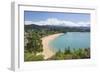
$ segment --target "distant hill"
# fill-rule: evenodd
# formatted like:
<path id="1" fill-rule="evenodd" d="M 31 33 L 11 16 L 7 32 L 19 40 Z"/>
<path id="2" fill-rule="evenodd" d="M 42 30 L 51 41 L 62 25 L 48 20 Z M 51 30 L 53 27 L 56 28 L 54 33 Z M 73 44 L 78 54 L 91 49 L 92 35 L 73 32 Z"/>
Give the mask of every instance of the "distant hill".
<path id="1" fill-rule="evenodd" d="M 51 30 L 55 31 L 68 32 L 90 32 L 90 27 L 76 27 L 72 26 L 74 27 L 63 26 L 49 25 L 40 25 L 42 26 L 34 24 L 29 24 L 31 25 L 24 25 L 24 27 L 25 31 L 30 30 L 48 30 L 53 31 Z"/>

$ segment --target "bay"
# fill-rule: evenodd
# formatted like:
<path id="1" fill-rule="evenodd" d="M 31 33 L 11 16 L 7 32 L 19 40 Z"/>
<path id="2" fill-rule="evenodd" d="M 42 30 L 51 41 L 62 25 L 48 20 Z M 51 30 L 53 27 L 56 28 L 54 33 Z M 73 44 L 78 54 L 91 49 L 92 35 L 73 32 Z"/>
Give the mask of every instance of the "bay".
<path id="1" fill-rule="evenodd" d="M 65 34 L 61 35 L 53 40 L 53 42 L 52 40 L 49 44 L 52 48 L 53 50 L 58 51 L 60 48 L 61 51 L 66 50 L 64 49 L 70 47 L 71 51 L 73 49 L 77 49 L 82 48 L 82 49 L 86 48 L 90 48 L 90 32 L 66 32 L 68 33 L 63 33 Z"/>

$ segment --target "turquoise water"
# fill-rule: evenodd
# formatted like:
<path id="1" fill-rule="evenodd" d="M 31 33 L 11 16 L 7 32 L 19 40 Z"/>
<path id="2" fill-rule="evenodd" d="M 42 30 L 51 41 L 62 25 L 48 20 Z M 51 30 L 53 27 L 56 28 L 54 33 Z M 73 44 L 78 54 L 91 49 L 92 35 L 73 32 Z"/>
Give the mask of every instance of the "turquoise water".
<path id="1" fill-rule="evenodd" d="M 85 48 L 90 48 L 90 32 L 68 32 L 58 37 L 49 43 L 50 46 L 56 51 L 60 49 L 63 51 L 64 50 L 66 50 L 64 49 L 70 47 L 70 49 L 74 49 Z"/>

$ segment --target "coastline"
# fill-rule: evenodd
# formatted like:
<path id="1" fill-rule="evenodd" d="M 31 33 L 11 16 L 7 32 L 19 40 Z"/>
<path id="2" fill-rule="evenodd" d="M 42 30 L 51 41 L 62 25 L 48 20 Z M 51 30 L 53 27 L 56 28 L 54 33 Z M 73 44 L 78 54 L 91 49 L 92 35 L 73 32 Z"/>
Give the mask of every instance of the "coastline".
<path id="1" fill-rule="evenodd" d="M 50 42 L 59 36 L 63 34 L 64 33 L 57 33 L 59 34 L 54 34 L 47 36 L 46 36 L 42 38 L 43 50 L 42 54 L 44 55 L 44 59 L 48 59 L 49 58 L 55 54 L 51 49 L 51 47 L 49 45 Z"/>

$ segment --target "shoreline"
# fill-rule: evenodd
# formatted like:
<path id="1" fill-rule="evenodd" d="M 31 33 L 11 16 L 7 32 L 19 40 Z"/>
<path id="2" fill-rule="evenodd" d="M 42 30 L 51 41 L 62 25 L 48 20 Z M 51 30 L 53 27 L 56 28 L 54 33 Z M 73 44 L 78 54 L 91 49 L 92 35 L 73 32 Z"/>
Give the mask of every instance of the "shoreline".
<path id="1" fill-rule="evenodd" d="M 64 33 L 56 33 L 58 34 L 54 34 L 46 36 L 42 38 L 43 50 L 42 55 L 44 55 L 44 59 L 48 59 L 49 58 L 55 54 L 52 50 L 49 44 L 49 43 L 59 36 L 63 34 Z"/>

